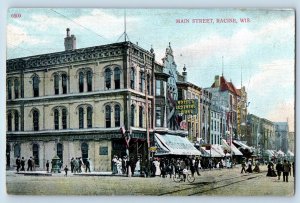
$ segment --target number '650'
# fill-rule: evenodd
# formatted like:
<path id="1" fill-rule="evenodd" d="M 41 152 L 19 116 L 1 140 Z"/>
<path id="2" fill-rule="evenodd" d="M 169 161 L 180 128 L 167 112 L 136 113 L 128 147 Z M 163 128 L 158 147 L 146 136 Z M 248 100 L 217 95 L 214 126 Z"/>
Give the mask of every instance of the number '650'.
<path id="1" fill-rule="evenodd" d="M 12 16 L 10 17 L 15 18 L 21 18 L 21 14 L 19 13 L 15 13 L 10 15 Z"/>

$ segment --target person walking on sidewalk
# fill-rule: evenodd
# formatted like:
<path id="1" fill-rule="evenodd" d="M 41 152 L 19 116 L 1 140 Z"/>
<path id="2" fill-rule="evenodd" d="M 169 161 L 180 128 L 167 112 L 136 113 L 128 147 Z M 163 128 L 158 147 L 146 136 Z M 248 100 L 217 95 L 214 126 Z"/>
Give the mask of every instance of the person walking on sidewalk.
<path id="1" fill-rule="evenodd" d="M 295 162 L 293 162 L 292 165 L 293 177 L 295 177 Z"/>
<path id="2" fill-rule="evenodd" d="M 48 161 L 47 159 L 46 166 L 47 173 L 49 173 L 49 159 Z"/>
<path id="3" fill-rule="evenodd" d="M 19 172 L 21 165 L 21 161 L 19 155 L 16 160 L 17 172 Z"/>
<path id="4" fill-rule="evenodd" d="M 252 161 L 250 158 L 248 162 L 248 167 L 246 171 L 246 172 L 251 173 L 253 172 L 252 167 Z"/>
<path id="5" fill-rule="evenodd" d="M 288 182 L 288 178 L 290 170 L 289 164 L 288 164 L 286 160 L 284 160 L 283 167 L 283 182 Z"/>
<path id="6" fill-rule="evenodd" d="M 292 174 L 291 173 L 291 169 L 292 165 L 291 165 L 290 161 L 288 161 L 289 169 L 289 173 L 290 177 Z"/>
<path id="7" fill-rule="evenodd" d="M 196 157 L 194 165 L 195 170 L 198 176 L 200 176 L 199 169 L 199 167 L 200 161 L 198 157 Z"/>
<path id="8" fill-rule="evenodd" d="M 85 165 L 86 165 L 86 169 L 85 171 L 87 174 L 87 171 L 91 172 L 90 167 L 90 163 L 89 159 L 87 159 Z"/>
<path id="9" fill-rule="evenodd" d="M 70 162 L 71 168 L 71 173 L 74 173 L 74 169 L 75 165 L 74 157 L 72 157 Z"/>
<path id="10" fill-rule="evenodd" d="M 68 170 L 67 164 L 64 169 L 65 173 L 64 177 L 65 176 L 67 176 L 68 172 L 69 168 Z"/>
<path id="11" fill-rule="evenodd" d="M 246 168 L 245 170 L 246 165 L 244 160 L 241 165 L 242 165 L 242 168 L 241 173 L 245 173 L 244 172 L 246 173 Z"/>
<path id="12" fill-rule="evenodd" d="M 25 171 L 25 160 L 23 156 L 20 162 L 21 166 L 21 171 Z"/>
<path id="13" fill-rule="evenodd" d="M 278 160 L 278 164 L 277 162 L 275 169 L 276 168 L 278 179 L 279 181 L 280 179 L 281 173 L 283 170 L 283 166 L 280 160 Z"/>
<path id="14" fill-rule="evenodd" d="M 28 170 L 32 171 L 33 166 L 33 162 L 32 157 L 30 157 L 27 162 L 28 168 L 27 166 L 27 171 L 30 171 Z"/>

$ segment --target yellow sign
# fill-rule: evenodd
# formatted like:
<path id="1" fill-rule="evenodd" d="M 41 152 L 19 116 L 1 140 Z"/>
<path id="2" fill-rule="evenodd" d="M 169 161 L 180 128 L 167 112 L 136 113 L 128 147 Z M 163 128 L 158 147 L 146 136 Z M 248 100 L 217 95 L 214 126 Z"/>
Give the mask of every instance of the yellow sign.
<path id="1" fill-rule="evenodd" d="M 151 147 L 149 147 L 149 151 L 154 152 L 157 150 L 157 147 L 155 146 Z"/>
<path id="2" fill-rule="evenodd" d="M 192 114 L 198 114 L 198 100 L 196 99 L 190 99 L 186 100 L 180 100 L 176 101 L 176 109 L 179 114 L 189 115 Z"/>

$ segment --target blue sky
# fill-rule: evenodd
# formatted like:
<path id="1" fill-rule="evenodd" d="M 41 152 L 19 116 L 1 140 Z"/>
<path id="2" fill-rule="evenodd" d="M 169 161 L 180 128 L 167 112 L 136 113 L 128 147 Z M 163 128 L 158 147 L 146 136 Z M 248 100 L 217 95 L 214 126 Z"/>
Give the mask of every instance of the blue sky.
<path id="1" fill-rule="evenodd" d="M 209 87 L 213 82 L 214 76 L 222 73 L 222 56 L 224 67 L 224 75 L 226 79 L 233 82 L 238 89 L 241 84 L 241 68 L 242 70 L 242 82 L 246 87 L 250 104 L 248 112 L 275 121 L 289 121 L 291 131 L 293 131 L 294 113 L 294 71 L 295 27 L 294 12 L 290 10 L 218 9 L 188 9 L 184 10 L 176 9 L 126 9 L 127 21 L 127 32 L 130 41 L 134 43 L 138 42 L 141 47 L 149 50 L 153 45 L 156 55 L 156 60 L 160 63 L 167 46 L 171 42 L 179 72 L 182 72 L 182 68 L 185 64 L 187 68 L 189 81 L 201 87 Z M 60 51 L 64 50 L 63 38 L 65 37 L 65 30 L 68 26 L 77 39 L 77 48 L 88 47 L 117 42 L 124 31 L 124 9 L 38 9 L 10 9 L 8 13 L 7 36 L 7 58 L 13 58 Z M 205 18 L 212 18 L 215 23 L 203 24 L 191 23 L 194 18 L 200 19 Z M 216 23 L 216 19 L 235 18 L 239 22 L 224 24 Z M 190 23 L 180 24 L 176 23 L 176 19 L 189 19 Z M 250 23 L 239 23 L 240 18 L 250 18 Z M 21 13 L 21 18 L 11 18 L 12 13 Z"/>

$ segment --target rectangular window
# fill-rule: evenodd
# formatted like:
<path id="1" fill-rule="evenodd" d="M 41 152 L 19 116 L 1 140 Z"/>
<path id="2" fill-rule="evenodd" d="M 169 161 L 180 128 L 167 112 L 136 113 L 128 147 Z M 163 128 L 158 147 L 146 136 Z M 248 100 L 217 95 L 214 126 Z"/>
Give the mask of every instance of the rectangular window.
<path id="1" fill-rule="evenodd" d="M 7 84 L 8 98 L 9 100 L 12 99 L 12 95 L 11 84 L 12 86 L 10 79 Z"/>
<path id="2" fill-rule="evenodd" d="M 143 107 L 140 106 L 139 109 L 139 127 L 142 128 L 143 126 Z"/>
<path id="3" fill-rule="evenodd" d="M 161 81 L 160 80 L 156 80 L 156 96 L 161 96 Z"/>
<path id="4" fill-rule="evenodd" d="M 64 73 L 62 76 L 62 86 L 63 94 L 66 94 L 67 92 L 67 77 Z"/>
<path id="5" fill-rule="evenodd" d="M 162 123 L 161 125 L 162 121 L 161 116 L 162 112 L 161 111 L 161 107 L 157 106 L 155 108 L 156 122 L 156 127 L 162 127 Z"/>
<path id="6" fill-rule="evenodd" d="M 63 129 L 67 129 L 67 118 L 66 111 L 64 108 L 62 111 L 62 125 Z"/>
<path id="7" fill-rule="evenodd" d="M 191 97 L 191 93 L 189 92 L 187 92 L 187 99 L 190 99 Z"/>
<path id="8" fill-rule="evenodd" d="M 15 99 L 18 99 L 19 97 L 19 81 L 16 79 L 14 83 L 14 89 L 15 95 Z"/>
<path id="9" fill-rule="evenodd" d="M 144 86 L 145 76 L 144 72 L 140 72 L 140 79 L 139 86 L 140 92 L 143 92 L 144 90 Z"/>
<path id="10" fill-rule="evenodd" d="M 178 100 L 183 100 L 183 90 L 182 89 L 178 89 Z"/>

